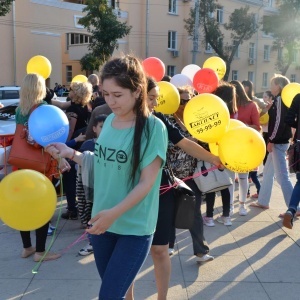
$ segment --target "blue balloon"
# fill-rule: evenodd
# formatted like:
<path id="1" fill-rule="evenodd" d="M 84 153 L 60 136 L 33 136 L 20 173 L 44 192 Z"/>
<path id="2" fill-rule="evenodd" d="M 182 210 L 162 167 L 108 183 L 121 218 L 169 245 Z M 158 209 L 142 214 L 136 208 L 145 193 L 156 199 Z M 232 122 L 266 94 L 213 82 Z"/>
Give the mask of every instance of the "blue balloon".
<path id="1" fill-rule="evenodd" d="M 29 118 L 28 125 L 29 133 L 34 140 L 39 144 L 44 147 L 51 143 L 56 142 L 60 142 L 65 143 L 67 140 L 69 132 L 69 122 L 66 115 L 62 110 L 55 106 L 51 105 L 41 105 L 32 112 Z"/>

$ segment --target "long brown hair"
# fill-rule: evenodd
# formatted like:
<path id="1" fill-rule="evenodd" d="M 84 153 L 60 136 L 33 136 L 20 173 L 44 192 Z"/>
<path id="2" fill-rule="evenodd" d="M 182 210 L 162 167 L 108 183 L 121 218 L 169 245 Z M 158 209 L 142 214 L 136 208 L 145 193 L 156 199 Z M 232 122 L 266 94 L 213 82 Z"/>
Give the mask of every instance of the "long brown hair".
<path id="1" fill-rule="evenodd" d="M 126 55 L 119 58 L 115 58 L 107 62 L 104 66 L 101 73 L 101 81 L 104 82 L 104 80 L 113 78 L 118 85 L 123 88 L 128 89 L 132 92 L 134 92 L 139 88 L 142 90 L 134 105 L 133 110 L 136 116 L 136 121 L 135 125 L 132 149 L 132 167 L 130 176 L 130 180 L 132 184 L 134 183 L 135 175 L 141 160 L 144 154 L 141 155 L 141 139 L 144 132 L 145 135 L 148 142 L 148 140 L 150 130 L 147 121 L 149 114 L 146 100 L 147 94 L 147 83 L 145 74 L 141 62 L 135 57 L 130 55 Z"/>
<path id="2" fill-rule="evenodd" d="M 219 85 L 213 93 L 217 96 L 221 98 L 226 104 L 231 115 L 236 113 L 238 111 L 237 107 L 236 98 L 236 90 L 234 85 L 224 81 L 220 81 Z"/>
<path id="3" fill-rule="evenodd" d="M 237 106 L 246 106 L 252 101 L 248 96 L 245 90 L 243 85 L 242 85 L 240 81 L 236 80 L 232 80 L 234 81 L 229 82 L 234 85 L 236 89 L 236 94 Z"/>

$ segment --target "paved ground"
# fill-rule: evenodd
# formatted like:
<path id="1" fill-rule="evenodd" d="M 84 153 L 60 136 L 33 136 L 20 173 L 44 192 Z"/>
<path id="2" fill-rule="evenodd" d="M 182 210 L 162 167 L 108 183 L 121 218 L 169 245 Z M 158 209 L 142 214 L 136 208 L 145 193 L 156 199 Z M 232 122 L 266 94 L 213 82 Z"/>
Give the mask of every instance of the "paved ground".
<path id="1" fill-rule="evenodd" d="M 281 190 L 275 182 L 269 211 L 250 207 L 248 216 L 242 217 L 235 213 L 232 219 L 234 224 L 230 227 L 219 224 L 212 228 L 205 227 L 205 235 L 215 261 L 200 265 L 192 254 L 191 238 L 187 231 L 177 231 L 176 253 L 172 258 L 172 275 L 168 299 L 176 299 L 180 300 L 191 299 L 217 299 L 228 300 L 237 299 L 248 300 L 252 299 L 259 300 L 300 299 L 300 266 L 299 262 L 300 254 L 300 221 L 296 221 L 293 230 L 283 229 L 278 214 L 286 210 Z M 69 248 L 83 233 L 79 221 L 70 221 L 60 220 L 51 251 L 64 252 L 63 256 L 57 261 L 41 263 L 37 274 L 32 274 L 32 269 L 38 266 L 31 258 L 23 259 L 19 257 L 22 249 L 21 240 L 18 232 L 9 228 L 0 222 L 0 300 L 11 300 L 20 299 L 24 300 L 97 299 L 100 280 L 95 265 L 93 255 L 82 257 L 77 254 L 78 250 L 85 245 L 87 241 L 82 241 Z M 138 277 L 135 290 L 135 299 L 156 299 L 156 290 L 151 256 L 149 256 Z M 221 202 L 219 196 L 215 204 L 218 212 L 221 207 Z M 53 220 L 57 220 L 59 205 Z M 251 194 L 256 193 L 255 189 L 252 185 Z M 296 176 L 292 175 L 293 184 Z M 204 203 L 201 211 L 205 211 Z M 48 245 L 52 238 L 48 237 Z"/>

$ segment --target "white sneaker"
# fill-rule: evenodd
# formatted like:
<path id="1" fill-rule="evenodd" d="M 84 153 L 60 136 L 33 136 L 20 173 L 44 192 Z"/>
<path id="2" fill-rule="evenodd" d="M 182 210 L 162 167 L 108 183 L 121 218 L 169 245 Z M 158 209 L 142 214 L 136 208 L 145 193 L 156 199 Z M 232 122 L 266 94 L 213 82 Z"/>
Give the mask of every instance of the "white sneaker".
<path id="1" fill-rule="evenodd" d="M 214 257 L 208 254 L 206 254 L 201 257 L 198 256 L 198 262 L 208 262 L 214 260 Z"/>
<path id="2" fill-rule="evenodd" d="M 230 204 L 230 209 L 229 216 L 231 217 L 234 213 L 234 205 L 232 204 Z"/>
<path id="3" fill-rule="evenodd" d="M 173 255 L 175 251 L 174 248 L 170 248 L 169 247 L 168 252 L 171 257 Z"/>
<path id="4" fill-rule="evenodd" d="M 239 209 L 239 215 L 242 216 L 246 216 L 248 212 L 247 211 L 246 207 L 244 206 L 240 206 Z"/>
<path id="5" fill-rule="evenodd" d="M 78 254 L 82 256 L 86 256 L 92 254 L 93 252 L 93 248 L 91 244 L 90 243 L 88 244 L 83 248 L 79 250 Z"/>
<path id="6" fill-rule="evenodd" d="M 230 217 L 220 216 L 217 218 L 217 222 L 218 222 L 225 225 L 226 226 L 231 226 L 232 224 L 231 219 Z"/>
<path id="7" fill-rule="evenodd" d="M 205 217 L 207 216 L 203 217 L 203 221 L 204 225 L 205 225 L 209 227 L 214 227 L 215 225 L 214 221 L 212 217 Z"/>

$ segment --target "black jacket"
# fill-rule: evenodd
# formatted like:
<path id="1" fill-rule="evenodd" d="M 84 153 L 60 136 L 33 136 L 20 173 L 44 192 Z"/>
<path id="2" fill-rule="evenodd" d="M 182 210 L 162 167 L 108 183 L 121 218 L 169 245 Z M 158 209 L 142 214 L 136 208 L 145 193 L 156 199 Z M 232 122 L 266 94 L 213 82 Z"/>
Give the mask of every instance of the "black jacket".
<path id="1" fill-rule="evenodd" d="M 269 110 L 269 121 L 268 130 L 269 142 L 276 144 L 284 144 L 289 143 L 289 139 L 292 137 L 291 126 L 286 123 L 285 122 L 285 118 L 287 114 L 288 110 L 288 108 L 283 102 L 281 98 L 281 95 L 279 95 L 275 97 L 273 104 Z"/>
<path id="2" fill-rule="evenodd" d="M 294 98 L 291 105 L 285 118 L 285 123 L 290 126 L 297 129 L 296 130 L 294 136 L 294 141 L 296 141 L 298 132 L 297 126 L 298 128 L 298 122 L 300 114 L 300 94 L 297 94 Z M 300 138 L 300 137 L 298 137 L 298 141 Z"/>

